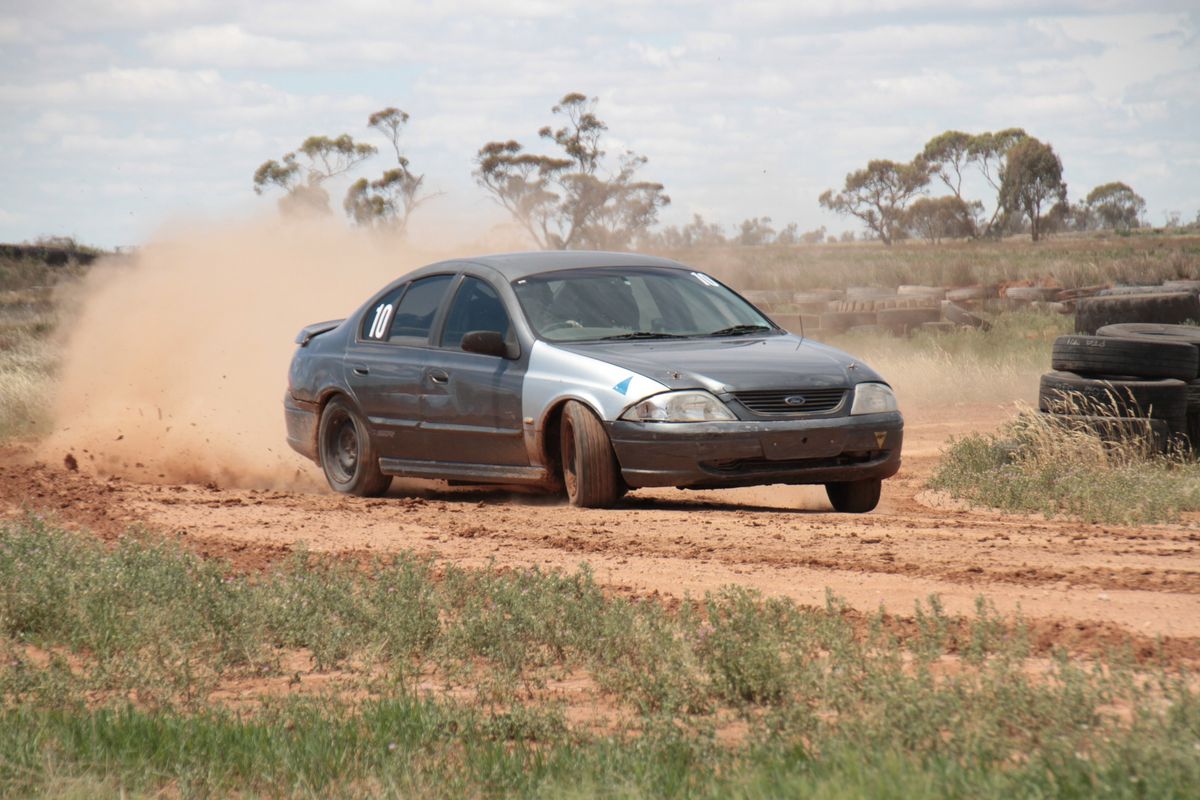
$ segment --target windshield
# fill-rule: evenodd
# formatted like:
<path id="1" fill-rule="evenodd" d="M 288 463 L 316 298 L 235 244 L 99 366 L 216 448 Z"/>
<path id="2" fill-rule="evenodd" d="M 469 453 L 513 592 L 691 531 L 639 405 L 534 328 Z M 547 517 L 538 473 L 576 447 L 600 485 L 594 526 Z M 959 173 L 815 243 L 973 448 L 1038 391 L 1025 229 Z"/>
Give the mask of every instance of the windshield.
<path id="1" fill-rule="evenodd" d="M 765 333 L 776 330 L 762 314 L 714 279 L 702 273 L 683 270 L 654 268 L 597 268 L 540 274 L 515 281 L 513 287 L 528 321 L 538 335 L 546 340 L 559 342 L 617 339 L 661 339 Z"/>

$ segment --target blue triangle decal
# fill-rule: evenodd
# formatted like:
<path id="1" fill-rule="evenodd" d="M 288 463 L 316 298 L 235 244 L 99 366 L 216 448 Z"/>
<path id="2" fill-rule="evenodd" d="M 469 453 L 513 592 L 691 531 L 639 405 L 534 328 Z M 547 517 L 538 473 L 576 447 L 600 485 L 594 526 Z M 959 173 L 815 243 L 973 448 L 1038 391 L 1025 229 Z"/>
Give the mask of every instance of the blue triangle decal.
<path id="1" fill-rule="evenodd" d="M 622 395 L 625 395 L 628 389 L 632 379 L 632 376 L 626 378 L 614 386 L 613 389 Z"/>

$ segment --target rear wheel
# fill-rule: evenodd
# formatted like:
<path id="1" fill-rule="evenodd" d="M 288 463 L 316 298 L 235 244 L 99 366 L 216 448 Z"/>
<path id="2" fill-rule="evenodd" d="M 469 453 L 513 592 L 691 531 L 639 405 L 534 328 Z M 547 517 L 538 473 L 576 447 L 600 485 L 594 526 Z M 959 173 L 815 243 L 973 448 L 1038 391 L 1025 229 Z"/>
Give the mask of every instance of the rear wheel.
<path id="1" fill-rule="evenodd" d="M 392 482 L 392 476 L 382 474 L 379 468 L 378 457 L 365 424 L 354 407 L 345 398 L 335 397 L 329 401 L 322 412 L 318 433 L 320 462 L 330 487 L 338 492 L 364 497 L 376 497 L 385 493 Z"/>
<path id="2" fill-rule="evenodd" d="M 842 513 L 864 513 L 872 511 L 878 504 L 881 494 L 882 480 L 875 479 L 847 482 L 829 483 L 825 485 L 827 495 L 835 511 Z"/>
<path id="3" fill-rule="evenodd" d="M 626 491 L 610 441 L 600 420 L 584 405 L 576 401 L 569 401 L 564 408 L 561 421 L 560 438 L 563 481 L 569 502 L 577 507 L 602 508 L 613 505 Z"/>

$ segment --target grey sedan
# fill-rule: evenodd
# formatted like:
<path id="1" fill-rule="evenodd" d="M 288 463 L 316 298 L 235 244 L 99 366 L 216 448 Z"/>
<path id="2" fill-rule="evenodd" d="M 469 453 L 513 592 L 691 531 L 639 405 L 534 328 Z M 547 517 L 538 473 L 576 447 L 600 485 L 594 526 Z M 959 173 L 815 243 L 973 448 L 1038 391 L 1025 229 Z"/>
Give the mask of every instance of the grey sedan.
<path id="1" fill-rule="evenodd" d="M 899 470 L 903 423 L 892 389 L 864 363 L 838 350 L 782 330 L 753 305 L 711 276 L 671 260 L 627 253 L 541 252 L 468 258 L 433 264 L 401 277 L 379 291 L 345 319 L 309 325 L 299 333 L 285 400 L 288 441 L 295 450 L 320 464 L 333 490 L 363 496 L 381 495 L 396 476 L 540 487 L 561 492 L 576 506 L 603 507 L 614 504 L 629 490 L 645 487 L 719 488 L 766 484 L 823 484 L 836 511 L 868 512 L 878 504 L 882 481 Z"/>

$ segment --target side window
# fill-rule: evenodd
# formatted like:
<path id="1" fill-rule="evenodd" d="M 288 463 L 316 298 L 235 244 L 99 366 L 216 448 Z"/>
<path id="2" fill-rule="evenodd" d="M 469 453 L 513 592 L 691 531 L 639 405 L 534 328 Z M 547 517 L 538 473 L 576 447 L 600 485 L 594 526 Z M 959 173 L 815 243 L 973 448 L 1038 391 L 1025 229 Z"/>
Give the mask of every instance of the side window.
<path id="1" fill-rule="evenodd" d="M 410 343 L 427 341 L 433 320 L 453 277 L 449 275 L 437 275 L 418 280 L 412 283 L 400 299 L 392 317 L 387 340 L 394 342 L 398 341 Z"/>
<path id="2" fill-rule="evenodd" d="M 511 336 L 509 318 L 503 304 L 492 286 L 477 278 L 466 276 L 460 286 L 448 311 L 442 338 L 443 347 L 459 348 L 466 333 L 474 331 L 495 331 L 501 333 L 507 341 Z"/>
<path id="3" fill-rule="evenodd" d="M 378 301 L 363 317 L 360 338 L 373 341 L 385 341 L 389 331 L 396 307 L 408 284 L 406 284 L 390 292 Z"/>

